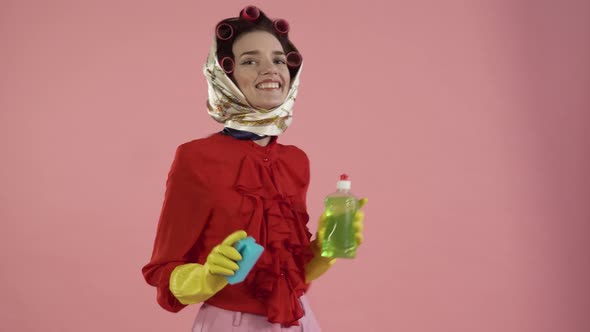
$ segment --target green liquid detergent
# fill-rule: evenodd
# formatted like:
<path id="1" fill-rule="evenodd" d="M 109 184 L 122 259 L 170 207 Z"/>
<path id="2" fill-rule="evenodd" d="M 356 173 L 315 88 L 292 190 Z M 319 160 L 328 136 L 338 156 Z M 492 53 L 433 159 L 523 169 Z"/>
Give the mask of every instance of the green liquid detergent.
<path id="1" fill-rule="evenodd" d="M 324 229 L 324 236 L 321 248 L 321 256 L 331 258 L 353 258 L 356 256 L 357 244 L 354 236 L 355 232 L 353 226 L 354 217 L 358 209 L 358 199 L 350 192 L 351 184 L 347 175 L 343 174 L 337 184 L 337 191 L 327 196 L 325 200 L 325 212 L 326 218 L 322 226 Z"/>

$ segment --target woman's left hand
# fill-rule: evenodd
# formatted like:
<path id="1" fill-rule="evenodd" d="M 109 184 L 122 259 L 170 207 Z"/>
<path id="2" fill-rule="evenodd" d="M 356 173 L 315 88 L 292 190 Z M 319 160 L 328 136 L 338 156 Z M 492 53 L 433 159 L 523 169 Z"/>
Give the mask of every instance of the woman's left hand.
<path id="1" fill-rule="evenodd" d="M 320 217 L 316 239 L 311 244 L 312 251 L 314 252 L 314 258 L 305 266 L 306 283 L 309 283 L 324 274 L 336 260 L 335 258 L 327 258 L 321 256 L 321 243 L 324 238 L 325 232 L 325 226 L 326 216 L 324 212 Z M 362 244 L 364 240 L 363 231 L 364 227 L 363 223 L 364 219 L 364 213 L 360 210 L 367 203 L 367 198 L 359 199 L 359 206 L 355 214 L 353 221 L 353 228 L 355 232 L 354 236 L 358 245 Z"/>
<path id="2" fill-rule="evenodd" d="M 363 229 L 364 231 L 364 212 L 360 209 L 367 203 L 368 199 L 366 198 L 362 198 L 364 199 L 359 200 L 359 207 L 355 214 L 355 216 L 353 222 L 353 228 L 355 231 L 355 237 L 356 241 L 359 246 L 364 242 Z"/>

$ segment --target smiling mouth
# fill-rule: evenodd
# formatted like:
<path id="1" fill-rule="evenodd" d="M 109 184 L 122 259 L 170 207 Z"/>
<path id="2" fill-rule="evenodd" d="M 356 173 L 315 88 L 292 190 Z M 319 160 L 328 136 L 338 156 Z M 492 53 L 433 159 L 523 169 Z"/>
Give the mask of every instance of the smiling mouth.
<path id="1" fill-rule="evenodd" d="M 262 90 L 270 90 L 279 89 L 281 88 L 281 84 L 277 82 L 264 82 L 256 85 L 256 88 Z"/>

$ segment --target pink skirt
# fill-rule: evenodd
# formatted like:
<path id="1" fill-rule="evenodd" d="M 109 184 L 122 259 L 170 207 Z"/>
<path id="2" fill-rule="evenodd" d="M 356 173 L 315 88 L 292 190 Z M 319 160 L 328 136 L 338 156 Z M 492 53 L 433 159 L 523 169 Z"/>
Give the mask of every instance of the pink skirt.
<path id="1" fill-rule="evenodd" d="M 206 304 L 202 305 L 196 317 L 192 330 L 192 332 L 283 332 L 322 332 L 311 310 L 307 297 L 303 296 L 300 299 L 305 314 L 299 321 L 299 326 L 293 326 L 286 329 L 279 324 L 275 324 L 268 322 L 265 316 L 258 315 L 227 310 Z"/>

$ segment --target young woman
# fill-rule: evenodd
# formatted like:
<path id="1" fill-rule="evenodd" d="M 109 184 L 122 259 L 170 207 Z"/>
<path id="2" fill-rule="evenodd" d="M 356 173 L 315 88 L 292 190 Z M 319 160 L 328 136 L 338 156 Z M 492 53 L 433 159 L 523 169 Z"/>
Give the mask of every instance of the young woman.
<path id="1" fill-rule="evenodd" d="M 216 37 L 204 69 L 209 85 L 208 111 L 211 116 L 224 125 L 223 131 L 179 146 L 168 177 L 167 187 L 151 260 L 142 271 L 147 282 L 157 288 L 159 305 L 175 313 L 190 304 L 202 303 L 192 331 L 320 331 L 305 295 L 310 282 L 324 273 L 334 261 L 320 256 L 318 248 L 322 235 L 310 242 L 311 235 L 307 227 L 306 196 L 310 178 L 309 161 L 305 153 L 297 147 L 279 144 L 276 139 L 290 125 L 303 59 L 288 37 L 289 25 L 285 20 L 271 20 L 256 7 L 248 6 L 241 11 L 239 17 L 224 20 L 216 26 Z M 250 235 L 266 249 L 243 283 L 228 285 L 226 276 L 234 275 L 241 257 L 233 244 Z M 355 217 L 356 241 L 362 242 L 362 211 Z"/>

